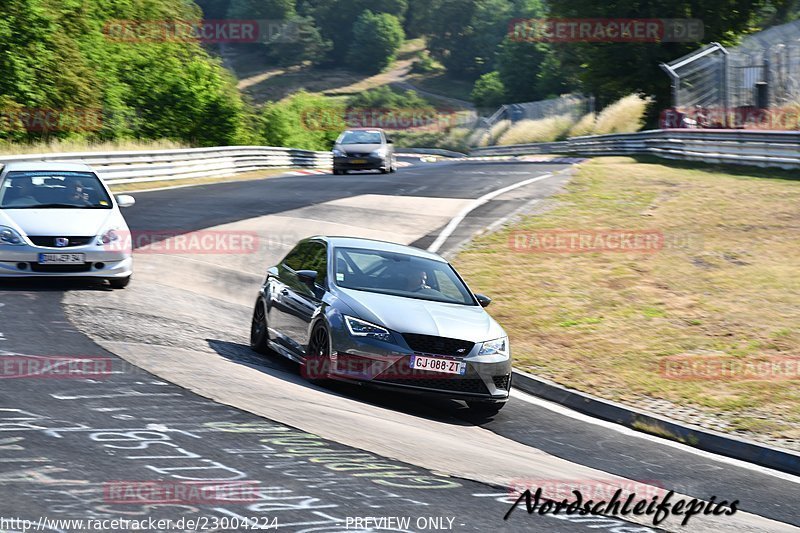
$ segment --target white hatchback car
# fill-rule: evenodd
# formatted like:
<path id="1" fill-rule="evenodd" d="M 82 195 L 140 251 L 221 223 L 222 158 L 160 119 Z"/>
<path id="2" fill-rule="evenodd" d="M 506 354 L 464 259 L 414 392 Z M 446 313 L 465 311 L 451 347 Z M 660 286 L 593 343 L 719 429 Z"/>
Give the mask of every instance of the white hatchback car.
<path id="1" fill-rule="evenodd" d="M 104 183 L 90 167 L 82 164 L 47 163 L 9 163 L 0 171 L 0 278 L 37 277 L 88 277 L 108 280 L 112 288 L 123 288 L 127 286 L 132 275 L 133 261 L 128 227 L 119 208 L 132 206 L 136 202 L 131 196 L 120 195 L 115 198 Z"/>

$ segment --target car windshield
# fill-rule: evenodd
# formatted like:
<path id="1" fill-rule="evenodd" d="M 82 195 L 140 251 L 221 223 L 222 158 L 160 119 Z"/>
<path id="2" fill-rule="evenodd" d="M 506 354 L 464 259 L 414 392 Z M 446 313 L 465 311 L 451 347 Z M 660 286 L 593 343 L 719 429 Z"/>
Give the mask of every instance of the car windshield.
<path id="1" fill-rule="evenodd" d="M 382 139 L 379 131 L 345 131 L 342 135 L 338 144 L 382 144 Z"/>
<path id="2" fill-rule="evenodd" d="M 449 264 L 429 259 L 398 253 L 365 249 L 337 248 L 336 253 L 335 282 L 339 287 L 364 291 L 432 301 L 469 305 L 476 305 L 470 292 Z"/>
<path id="3" fill-rule="evenodd" d="M 6 209 L 112 209 L 112 201 L 97 176 L 90 172 L 26 171 L 15 171 L 8 173 L 0 185 L 0 208 Z"/>

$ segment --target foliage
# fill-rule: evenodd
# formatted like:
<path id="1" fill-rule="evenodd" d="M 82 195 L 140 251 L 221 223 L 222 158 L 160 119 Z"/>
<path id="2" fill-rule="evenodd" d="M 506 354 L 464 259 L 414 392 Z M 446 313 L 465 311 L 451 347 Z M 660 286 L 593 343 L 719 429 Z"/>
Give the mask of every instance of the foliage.
<path id="1" fill-rule="evenodd" d="M 651 99 L 642 97 L 636 94 L 631 94 L 622 98 L 603 109 L 598 115 L 594 125 L 593 134 L 627 133 L 639 131 L 645 123 L 645 117 L 648 106 L 652 103 Z"/>
<path id="2" fill-rule="evenodd" d="M 494 71 L 482 75 L 475 83 L 471 96 L 472 102 L 478 107 L 487 108 L 494 107 L 498 107 L 506 102 L 506 94 L 505 87 L 498 72 Z"/>
<path id="3" fill-rule="evenodd" d="M 511 125 L 506 132 L 501 135 L 497 142 L 498 145 L 510 145 L 541 142 L 551 142 L 561 140 L 565 137 L 574 122 L 569 115 L 561 115 L 537 120 L 522 120 Z"/>
<path id="4" fill-rule="evenodd" d="M 380 72 L 394 60 L 397 51 L 405 39 L 404 31 L 397 17 L 386 13 L 374 13 L 367 9 L 358 17 L 353 26 L 353 40 L 347 56 L 347 63 L 354 69 L 370 73 Z"/>
<path id="5" fill-rule="evenodd" d="M 301 91 L 280 102 L 271 103 L 265 106 L 260 115 L 260 134 L 265 144 L 272 146 L 283 146 L 313 150 L 329 150 L 332 142 L 346 126 L 344 120 L 344 106 L 330 98 L 314 95 Z"/>
<path id="6" fill-rule="evenodd" d="M 353 96 L 347 102 L 349 108 L 393 109 L 414 108 L 418 109 L 431 107 L 430 103 L 413 91 L 397 92 L 386 86 L 381 86 L 379 88 L 368 90 Z"/>

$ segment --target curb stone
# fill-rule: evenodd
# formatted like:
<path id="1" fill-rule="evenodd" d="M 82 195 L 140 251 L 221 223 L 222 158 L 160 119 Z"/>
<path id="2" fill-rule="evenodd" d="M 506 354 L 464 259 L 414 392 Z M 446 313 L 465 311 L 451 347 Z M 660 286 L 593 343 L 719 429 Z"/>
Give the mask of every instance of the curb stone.
<path id="1" fill-rule="evenodd" d="M 550 381 L 525 372 L 513 370 L 513 387 L 527 393 L 553 402 L 590 416 L 618 424 L 656 436 L 680 442 L 698 449 L 733 458 L 794 475 L 800 475 L 800 454 L 690 425 L 681 423 L 634 408 L 567 388 Z"/>

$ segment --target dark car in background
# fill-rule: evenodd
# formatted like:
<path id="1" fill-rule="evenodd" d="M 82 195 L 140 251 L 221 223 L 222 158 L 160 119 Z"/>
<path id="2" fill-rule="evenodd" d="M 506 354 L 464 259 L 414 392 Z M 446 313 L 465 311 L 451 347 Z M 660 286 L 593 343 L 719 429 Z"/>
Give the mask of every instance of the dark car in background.
<path id="1" fill-rule="evenodd" d="M 268 353 L 270 349 L 301 364 L 304 376 L 312 381 L 343 380 L 464 400 L 471 409 L 486 414 L 496 413 L 508 400 L 511 383 L 511 354 L 507 334 L 483 308 L 490 304 L 490 299 L 472 292 L 450 264 L 438 255 L 415 248 L 386 242 L 346 237 L 315 237 L 301 241 L 278 265 L 270 268 L 257 298 L 251 325 L 251 347 L 261 353 Z"/>
<path id="2" fill-rule="evenodd" d="M 344 174 L 352 170 L 378 170 L 382 173 L 396 172 L 396 159 L 392 140 L 388 138 L 383 130 L 378 128 L 352 128 L 344 131 L 337 139 L 333 147 L 333 174 Z"/>

